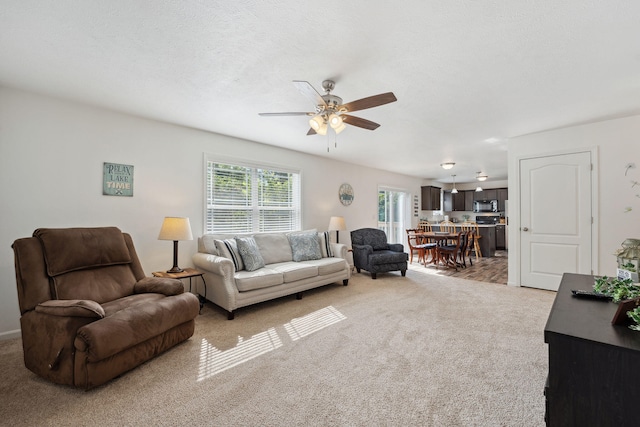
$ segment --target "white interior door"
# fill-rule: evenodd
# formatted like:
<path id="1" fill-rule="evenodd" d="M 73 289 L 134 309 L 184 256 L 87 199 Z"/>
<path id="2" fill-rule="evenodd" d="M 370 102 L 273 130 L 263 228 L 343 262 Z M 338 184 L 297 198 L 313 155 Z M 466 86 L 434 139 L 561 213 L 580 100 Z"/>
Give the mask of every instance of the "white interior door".
<path id="1" fill-rule="evenodd" d="M 575 273 L 591 274 L 592 223 L 591 152 L 576 153 L 520 160 L 520 237 L 521 285 L 557 291 L 563 272 Z"/>

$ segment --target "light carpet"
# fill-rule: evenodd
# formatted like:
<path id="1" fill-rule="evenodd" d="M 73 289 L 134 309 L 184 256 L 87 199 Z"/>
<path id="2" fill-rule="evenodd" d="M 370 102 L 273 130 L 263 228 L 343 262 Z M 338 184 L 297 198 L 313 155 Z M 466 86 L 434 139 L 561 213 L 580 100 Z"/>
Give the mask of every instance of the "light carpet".
<path id="1" fill-rule="evenodd" d="M 292 296 L 238 310 L 235 321 L 227 321 L 223 311 L 207 303 L 197 320 L 195 334 L 190 340 L 103 386 L 88 392 L 52 384 L 40 379 L 23 366 L 20 339 L 0 342 L 0 424 L 16 426 L 146 425 L 337 426 L 544 426 L 544 385 L 547 372 L 547 350 L 542 333 L 555 293 L 426 274 L 420 266 L 411 267 L 404 278 L 397 273 L 379 274 L 375 281 L 366 274 L 354 274 L 347 288 L 338 283 L 307 292 L 300 302 Z"/>

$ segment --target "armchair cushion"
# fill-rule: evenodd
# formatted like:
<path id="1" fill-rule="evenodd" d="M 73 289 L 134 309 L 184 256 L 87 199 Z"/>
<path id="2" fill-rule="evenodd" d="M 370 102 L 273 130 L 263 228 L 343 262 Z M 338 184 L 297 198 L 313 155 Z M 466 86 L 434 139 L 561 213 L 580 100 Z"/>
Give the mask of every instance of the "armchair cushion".
<path id="1" fill-rule="evenodd" d="M 116 227 L 107 227 L 99 229 L 83 228 L 59 229 L 38 229 L 34 231 L 33 236 L 39 238 L 43 246 L 48 275 L 53 277 L 73 271 L 95 267 L 131 263 L 131 257 L 122 232 Z"/>
<path id="2" fill-rule="evenodd" d="M 40 313 L 64 317 L 76 317 L 99 318 L 105 318 L 105 312 L 102 306 L 95 301 L 87 300 L 50 300 L 41 303 L 36 306 L 35 311 Z"/>
<path id="3" fill-rule="evenodd" d="M 154 277 L 146 277 L 138 281 L 134 286 L 134 293 L 138 294 L 145 293 L 159 293 L 167 296 L 178 295 L 184 292 L 184 288 L 182 282 L 177 279 Z"/>

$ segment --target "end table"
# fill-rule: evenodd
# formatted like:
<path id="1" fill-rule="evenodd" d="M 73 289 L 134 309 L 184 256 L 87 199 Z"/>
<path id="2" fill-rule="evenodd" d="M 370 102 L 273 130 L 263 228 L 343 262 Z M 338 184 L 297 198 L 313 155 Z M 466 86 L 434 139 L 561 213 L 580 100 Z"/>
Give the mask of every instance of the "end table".
<path id="1" fill-rule="evenodd" d="M 191 282 L 193 277 L 200 277 L 203 283 L 204 289 L 204 297 L 197 293 L 197 282 L 196 285 L 196 293 L 199 299 L 200 305 L 200 310 L 201 310 L 206 300 L 206 283 L 204 277 L 204 273 L 200 271 L 193 268 L 186 268 L 181 272 L 175 273 L 171 273 L 164 271 L 153 272 L 152 275 L 156 277 L 178 279 L 182 280 L 188 278 L 189 280 L 189 292 L 191 292 L 192 283 Z"/>

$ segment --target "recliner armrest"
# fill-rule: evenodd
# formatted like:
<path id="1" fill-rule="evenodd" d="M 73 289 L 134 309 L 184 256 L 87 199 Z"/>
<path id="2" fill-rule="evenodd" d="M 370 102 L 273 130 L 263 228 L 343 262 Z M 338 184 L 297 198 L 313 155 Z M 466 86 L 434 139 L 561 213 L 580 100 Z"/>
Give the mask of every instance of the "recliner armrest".
<path id="1" fill-rule="evenodd" d="M 169 296 L 182 294 L 184 291 L 184 287 L 182 283 L 179 279 L 175 279 L 158 277 L 145 277 L 137 282 L 134 286 L 134 294 L 151 293 L 157 293 Z"/>
<path id="2" fill-rule="evenodd" d="M 101 319 L 105 317 L 105 312 L 102 306 L 96 302 L 91 300 L 49 300 L 38 304 L 35 308 L 35 312 L 63 317 L 80 317 Z"/>

